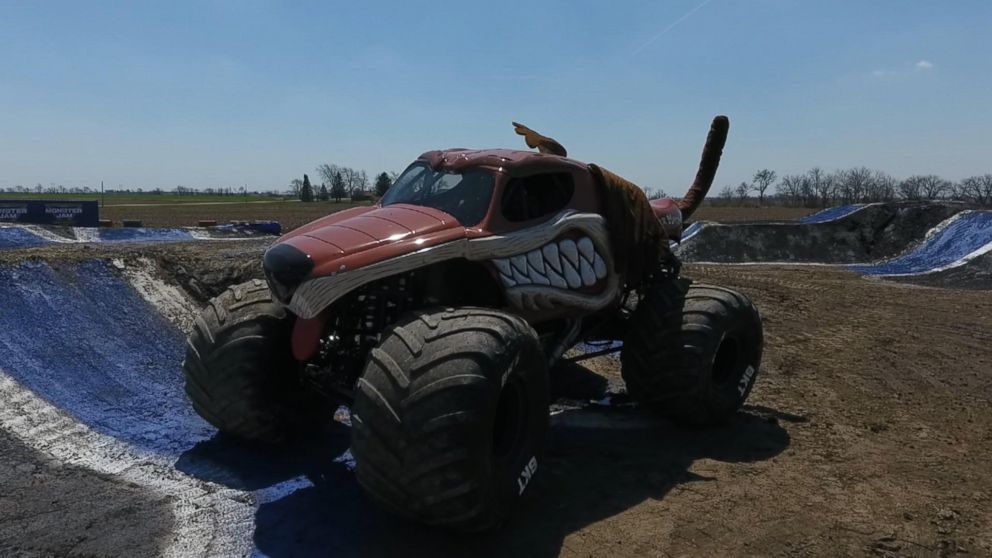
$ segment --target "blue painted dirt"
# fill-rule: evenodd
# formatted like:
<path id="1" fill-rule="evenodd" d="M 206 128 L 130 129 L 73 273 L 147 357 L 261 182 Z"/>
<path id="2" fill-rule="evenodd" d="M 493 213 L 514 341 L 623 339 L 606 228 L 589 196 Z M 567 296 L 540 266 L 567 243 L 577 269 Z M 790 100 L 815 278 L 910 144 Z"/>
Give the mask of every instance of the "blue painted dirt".
<path id="1" fill-rule="evenodd" d="M 186 230 L 174 228 L 107 228 L 98 230 L 99 237 L 102 242 L 165 242 L 188 241 L 194 240 L 194 237 Z"/>
<path id="2" fill-rule="evenodd" d="M 864 207 L 862 204 L 849 204 L 828 208 L 813 214 L 800 218 L 798 221 L 805 224 L 820 223 L 831 221 L 845 217 Z"/>
<path id="3" fill-rule="evenodd" d="M 992 211 L 976 211 L 961 214 L 947 224 L 942 226 L 919 244 L 900 255 L 887 261 L 870 265 L 851 265 L 851 269 L 864 274 L 875 275 L 921 273 L 946 266 L 953 263 L 992 242 Z"/>
<path id="4" fill-rule="evenodd" d="M 182 399 L 183 388 L 180 368 L 185 340 L 178 330 L 101 261 L 92 260 L 57 268 L 36 261 L 0 268 L 0 343 L 7 349 L 0 353 L 0 368 L 27 387 L 96 431 L 121 439 L 142 450 L 165 455 L 177 455 L 214 432 Z"/>
<path id="5" fill-rule="evenodd" d="M 340 457 L 350 443 L 349 428 L 337 424 L 307 447 L 272 449 L 248 447 L 217 434 L 215 429 L 196 415 L 185 396 L 181 366 L 185 350 L 185 336 L 102 260 L 87 260 L 79 263 L 52 264 L 31 261 L 0 268 L 0 370 L 93 430 L 122 441 L 144 453 L 175 460 L 176 468 L 191 476 L 253 493 L 262 507 L 255 536 L 261 555 L 309 555 L 319 550 L 307 547 L 311 540 L 300 541 L 301 530 L 325 531 L 328 502 L 341 502 L 341 496 L 329 500 L 324 492 L 333 483 L 335 492 L 348 494 L 349 506 L 369 507 Z"/>
<path id="6" fill-rule="evenodd" d="M 0 250 L 9 249 L 16 249 L 43 246 L 50 243 L 50 241 L 42 238 L 23 228 L 17 227 L 0 227 Z"/>

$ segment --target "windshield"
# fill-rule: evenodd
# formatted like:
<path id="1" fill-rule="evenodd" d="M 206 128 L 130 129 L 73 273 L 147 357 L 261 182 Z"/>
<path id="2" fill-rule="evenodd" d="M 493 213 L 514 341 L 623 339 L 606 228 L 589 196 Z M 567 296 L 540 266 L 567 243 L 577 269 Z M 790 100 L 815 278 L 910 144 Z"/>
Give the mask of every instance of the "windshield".
<path id="1" fill-rule="evenodd" d="M 418 163 L 410 166 L 396 181 L 382 199 L 382 206 L 403 203 L 431 207 L 445 212 L 455 217 L 461 225 L 468 227 L 477 225 L 487 213 L 494 186 L 494 175 L 483 170 L 474 170 L 461 173 L 453 173 L 433 170 L 425 164 Z"/>

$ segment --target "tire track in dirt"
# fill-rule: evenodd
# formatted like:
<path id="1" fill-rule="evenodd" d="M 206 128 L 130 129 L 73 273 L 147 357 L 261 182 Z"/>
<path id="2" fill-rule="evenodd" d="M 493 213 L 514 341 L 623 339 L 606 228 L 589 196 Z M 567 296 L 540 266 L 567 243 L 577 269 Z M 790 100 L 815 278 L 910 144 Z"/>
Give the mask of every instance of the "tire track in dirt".
<path id="1" fill-rule="evenodd" d="M 806 541 L 791 546 L 811 555 L 875 553 L 879 552 L 939 554 L 962 550 L 992 554 L 992 516 L 986 507 L 992 488 L 982 456 L 990 453 L 989 416 L 992 405 L 992 352 L 987 341 L 992 328 L 992 294 L 916 287 L 864 280 L 846 271 L 819 269 L 807 278 L 803 269 L 769 266 L 686 266 L 686 275 L 739 288 L 754 297 L 766 320 L 765 370 L 756 390 L 754 402 L 806 417 L 809 421 L 789 430 L 796 449 L 772 476 L 787 475 L 773 483 L 777 506 L 789 509 L 793 500 L 810 504 L 796 509 L 803 521 L 792 521 L 787 535 L 776 547 L 770 537 L 765 548 L 782 550 L 782 541 L 799 536 Z M 818 488 L 795 476 L 803 471 L 817 480 Z M 784 509 L 758 512 L 763 515 L 782 516 Z M 769 486 L 768 479 L 757 479 L 757 486 Z"/>

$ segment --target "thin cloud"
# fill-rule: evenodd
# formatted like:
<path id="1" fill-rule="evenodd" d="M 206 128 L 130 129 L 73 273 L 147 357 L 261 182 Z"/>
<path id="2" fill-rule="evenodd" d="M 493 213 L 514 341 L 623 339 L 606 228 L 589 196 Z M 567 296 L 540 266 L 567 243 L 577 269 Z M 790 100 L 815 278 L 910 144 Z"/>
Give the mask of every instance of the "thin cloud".
<path id="1" fill-rule="evenodd" d="M 924 72 L 932 70 L 935 66 L 932 62 L 922 59 L 912 65 L 913 70 L 907 65 L 897 69 L 890 69 L 884 68 L 873 70 L 870 74 L 875 78 L 881 79 L 892 78 L 898 76 L 904 76 L 910 74 L 914 69 L 918 72 Z"/>
<path id="2" fill-rule="evenodd" d="M 685 14 L 670 24 L 643 44 L 633 51 L 633 54 L 637 54 L 659 39 L 678 25 L 687 19 L 700 9 L 710 2 L 712 0 L 704 0 L 699 4 L 697 5 Z"/>

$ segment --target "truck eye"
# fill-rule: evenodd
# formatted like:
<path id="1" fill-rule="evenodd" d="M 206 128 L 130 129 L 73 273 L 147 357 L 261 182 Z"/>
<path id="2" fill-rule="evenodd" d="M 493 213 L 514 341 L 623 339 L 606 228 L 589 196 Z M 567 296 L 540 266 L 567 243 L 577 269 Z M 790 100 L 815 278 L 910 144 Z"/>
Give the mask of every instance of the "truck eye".
<path id="1" fill-rule="evenodd" d="M 263 267 L 270 289 L 277 299 L 284 303 L 288 303 L 296 289 L 313 269 L 314 264 L 309 255 L 288 244 L 279 244 L 267 249 L 263 259 Z"/>

